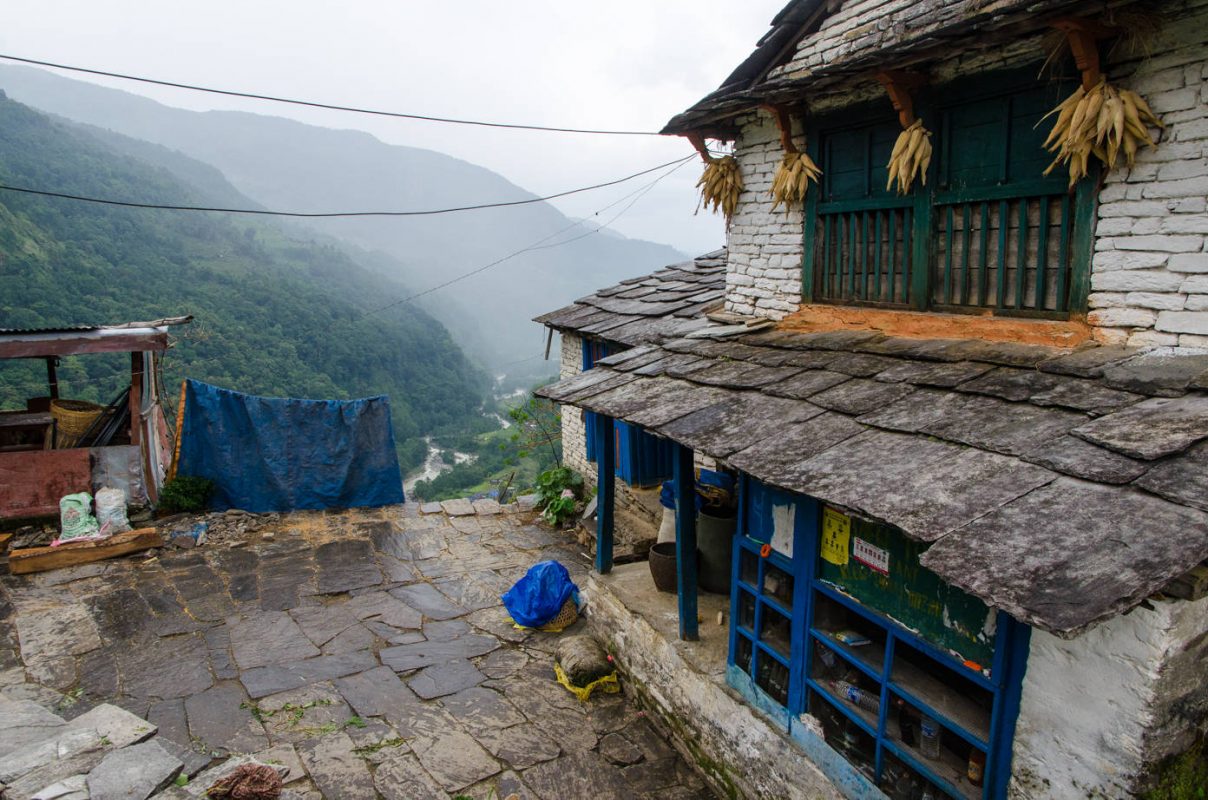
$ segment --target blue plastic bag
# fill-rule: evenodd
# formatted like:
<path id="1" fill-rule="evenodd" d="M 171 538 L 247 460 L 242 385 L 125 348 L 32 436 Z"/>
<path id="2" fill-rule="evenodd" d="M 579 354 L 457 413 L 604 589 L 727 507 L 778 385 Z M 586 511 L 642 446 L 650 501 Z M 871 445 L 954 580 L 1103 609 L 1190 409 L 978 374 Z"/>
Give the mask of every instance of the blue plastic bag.
<path id="1" fill-rule="evenodd" d="M 567 569 L 557 561 L 550 560 L 536 564 L 501 597 L 506 609 L 517 624 L 526 627 L 537 628 L 549 622 L 557 615 L 569 597 L 577 596 L 578 588 L 571 580 Z"/>

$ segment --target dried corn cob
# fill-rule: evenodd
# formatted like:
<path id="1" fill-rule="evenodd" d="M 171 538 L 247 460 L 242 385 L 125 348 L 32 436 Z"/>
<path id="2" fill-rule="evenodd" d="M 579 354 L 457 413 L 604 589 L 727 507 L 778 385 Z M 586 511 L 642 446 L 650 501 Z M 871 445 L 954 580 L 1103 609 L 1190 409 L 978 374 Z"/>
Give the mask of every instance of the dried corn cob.
<path id="1" fill-rule="evenodd" d="M 916 177 L 921 178 L 922 184 L 926 186 L 926 176 L 932 154 L 932 147 L 930 142 L 931 132 L 924 128 L 921 121 L 916 119 L 909 127 L 903 130 L 896 140 L 887 168 L 888 173 L 887 190 L 892 189 L 896 181 L 898 194 L 908 194 Z"/>
<path id="2" fill-rule="evenodd" d="M 776 210 L 783 203 L 786 207 L 786 212 L 794 206 L 802 206 L 811 180 L 816 183 L 821 172 L 813 160 L 805 152 L 786 152 L 776 171 L 770 193 L 774 200 L 772 209 Z"/>
<path id="3" fill-rule="evenodd" d="M 1127 89 L 1118 89 L 1103 79 L 1088 92 L 1081 87 L 1043 118 L 1057 113 L 1057 119 L 1043 145 L 1057 156 L 1044 172 L 1046 176 L 1062 163 L 1068 167 L 1070 188 L 1088 174 L 1090 156 L 1094 156 L 1110 169 L 1114 169 L 1122 153 L 1125 163 L 1130 167 L 1134 164 L 1137 151 L 1142 147 L 1152 147 L 1156 144 L 1149 132 L 1150 127 L 1164 127 L 1142 97 Z"/>
<path id="4" fill-rule="evenodd" d="M 743 188 L 743 181 L 737 160 L 732 156 L 727 155 L 720 158 L 710 158 L 701 177 L 696 184 L 701 190 L 701 202 L 706 207 L 712 205 L 712 210 L 716 213 L 720 207 L 728 225 L 737 207 L 738 200 Z"/>

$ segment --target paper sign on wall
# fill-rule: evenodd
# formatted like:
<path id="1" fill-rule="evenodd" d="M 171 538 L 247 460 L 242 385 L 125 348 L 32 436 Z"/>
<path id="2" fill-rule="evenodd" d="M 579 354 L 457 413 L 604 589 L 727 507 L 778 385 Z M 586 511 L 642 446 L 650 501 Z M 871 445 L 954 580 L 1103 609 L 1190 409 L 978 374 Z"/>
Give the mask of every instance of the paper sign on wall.
<path id="1" fill-rule="evenodd" d="M 852 554 L 852 559 L 884 575 L 889 575 L 889 555 L 887 550 L 878 547 L 856 536 L 853 541 Z"/>
<path id="2" fill-rule="evenodd" d="M 773 549 L 791 559 L 793 555 L 793 546 L 795 527 L 795 511 L 797 506 L 793 503 L 782 505 L 774 505 L 772 510 L 773 536 L 770 544 Z"/>
<path id="3" fill-rule="evenodd" d="M 851 527 L 851 521 L 848 516 L 830 508 L 824 508 L 821 541 L 821 556 L 825 561 L 838 566 L 848 564 L 848 551 Z"/>

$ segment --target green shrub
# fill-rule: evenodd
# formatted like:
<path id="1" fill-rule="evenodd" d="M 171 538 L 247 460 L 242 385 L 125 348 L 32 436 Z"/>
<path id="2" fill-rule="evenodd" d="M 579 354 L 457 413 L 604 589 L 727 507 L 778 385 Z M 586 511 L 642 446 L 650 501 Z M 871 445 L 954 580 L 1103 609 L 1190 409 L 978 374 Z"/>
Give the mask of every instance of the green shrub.
<path id="1" fill-rule="evenodd" d="M 560 466 L 545 471 L 538 476 L 537 481 L 538 507 L 542 509 L 542 517 L 552 525 L 561 526 L 575 514 L 578 502 L 584 495 L 584 481 L 581 475 L 568 467 Z"/>
<path id="2" fill-rule="evenodd" d="M 165 483 L 160 492 L 158 510 L 163 513 L 197 512 L 205 510 L 214 487 L 214 482 L 208 479 L 194 476 L 178 475 Z"/>

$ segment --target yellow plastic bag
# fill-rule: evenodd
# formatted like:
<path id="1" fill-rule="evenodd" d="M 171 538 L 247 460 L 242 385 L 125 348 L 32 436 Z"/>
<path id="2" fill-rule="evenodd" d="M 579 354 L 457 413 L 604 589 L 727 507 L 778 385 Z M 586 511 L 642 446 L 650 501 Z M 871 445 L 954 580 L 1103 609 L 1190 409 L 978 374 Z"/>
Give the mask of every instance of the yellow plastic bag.
<path id="1" fill-rule="evenodd" d="M 586 702 L 594 690 L 598 689 L 607 694 L 618 693 L 621 687 L 615 670 L 611 673 L 582 687 L 576 687 L 571 683 L 560 665 L 555 663 L 554 668 L 557 681 L 576 696 L 582 702 Z"/>

